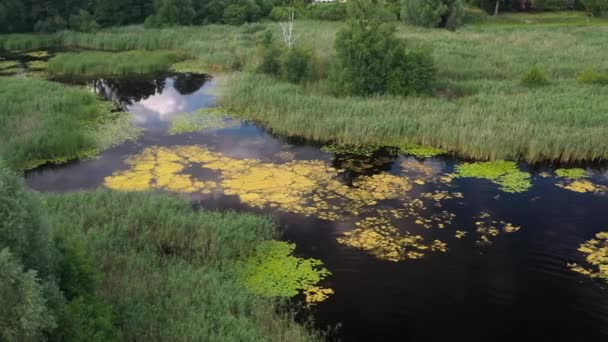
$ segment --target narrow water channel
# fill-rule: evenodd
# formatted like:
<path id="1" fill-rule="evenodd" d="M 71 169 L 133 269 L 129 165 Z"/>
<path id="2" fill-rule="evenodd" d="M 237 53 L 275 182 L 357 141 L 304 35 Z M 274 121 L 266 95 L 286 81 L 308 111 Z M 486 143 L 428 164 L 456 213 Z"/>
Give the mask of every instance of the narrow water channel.
<path id="1" fill-rule="evenodd" d="M 173 117 L 215 105 L 214 80 L 202 75 L 180 74 L 140 80 L 96 80 L 85 84 L 93 91 L 120 104 L 144 130 L 142 137 L 102 153 L 98 158 L 45 166 L 29 172 L 25 177 L 30 188 L 45 192 L 63 192 L 106 187 L 117 189 L 148 189 L 183 193 L 204 209 L 235 209 L 273 215 L 281 225 L 286 240 L 297 244 L 297 255 L 321 259 L 332 273 L 322 284 L 336 293 L 310 309 L 318 328 L 340 325 L 333 337 L 346 341 L 435 341 L 444 340 L 505 341 L 523 337 L 535 337 L 553 341 L 588 341 L 608 338 L 608 288 L 603 283 L 572 271 L 568 264 L 584 264 L 584 255 L 576 249 L 599 232 L 608 231 L 608 172 L 600 166 L 588 166 L 584 184 L 593 184 L 594 190 L 579 189 L 570 181 L 556 176 L 551 166 L 519 164 L 519 169 L 530 174 L 531 186 L 521 193 L 506 192 L 488 179 L 455 177 L 455 167 L 465 162 L 451 157 L 435 157 L 422 160 L 382 149 L 362 154 L 326 151 L 321 145 L 273 134 L 259 125 L 225 117 L 217 124 L 199 131 L 168 135 Z"/>

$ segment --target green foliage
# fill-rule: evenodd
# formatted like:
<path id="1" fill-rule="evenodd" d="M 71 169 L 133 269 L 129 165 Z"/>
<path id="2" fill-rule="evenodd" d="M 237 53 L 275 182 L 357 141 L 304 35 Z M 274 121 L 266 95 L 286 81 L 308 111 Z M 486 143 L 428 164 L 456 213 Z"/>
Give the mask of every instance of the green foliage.
<path id="1" fill-rule="evenodd" d="M 100 342 L 117 342 L 123 340 L 121 333 L 115 323 L 115 317 L 112 306 L 102 299 L 92 295 L 78 297 L 69 302 L 65 307 L 56 333 L 52 336 L 55 341 L 78 342 L 83 341 Z"/>
<path id="2" fill-rule="evenodd" d="M 59 161 L 86 156 L 115 145 L 120 142 L 136 137 L 139 131 L 133 128 L 124 113 L 111 113 L 107 103 L 101 101 L 93 94 L 85 90 L 62 85 L 58 83 L 35 79 L 10 77 L 0 79 L 0 154 L 12 169 L 28 169 L 50 161 Z"/>
<path id="3" fill-rule="evenodd" d="M 39 32 L 46 33 L 59 31 L 67 28 L 67 24 L 66 20 L 62 17 L 56 15 L 37 21 L 34 27 L 34 31 Z"/>
<path id="4" fill-rule="evenodd" d="M 95 21 L 93 16 L 87 11 L 81 9 L 77 15 L 75 14 L 70 17 L 69 21 L 69 25 L 70 29 L 81 32 L 85 32 L 89 33 L 96 32 L 99 28 L 99 24 Z"/>
<path id="5" fill-rule="evenodd" d="M 336 55 L 334 64 L 329 73 L 333 91 L 338 94 L 361 95 L 367 95 L 387 93 L 399 95 L 405 95 L 424 92 L 428 91 L 435 74 L 431 57 L 426 53 L 407 50 L 406 44 L 395 36 L 395 27 L 379 20 L 379 11 L 378 6 L 367 0 L 358 0 L 350 3 L 350 19 L 345 27 L 338 31 L 335 42 Z"/>
<path id="6" fill-rule="evenodd" d="M 339 2 L 333 3 L 314 3 L 310 5 L 306 8 L 306 16 L 311 19 L 320 20 L 337 21 L 341 21 L 347 19 L 347 4 Z"/>
<path id="7" fill-rule="evenodd" d="M 60 76 L 78 77 L 119 76 L 126 76 L 138 74 L 150 74 L 162 72 L 168 70 L 173 63 L 183 59 L 183 56 L 177 53 L 169 51 L 132 51 L 116 53 L 93 51 L 89 52 L 60 53 L 49 61 L 48 68 L 49 73 Z"/>
<path id="8" fill-rule="evenodd" d="M 608 85 L 608 72 L 600 72 L 596 70 L 592 69 L 586 69 L 577 76 L 577 81 L 581 83 L 595 84 L 602 85 Z"/>
<path id="9" fill-rule="evenodd" d="M 575 168 L 565 169 L 561 168 L 556 170 L 555 169 L 555 174 L 559 177 L 571 179 L 576 179 L 583 178 L 587 176 L 587 174 L 586 170 L 579 168 Z"/>
<path id="10" fill-rule="evenodd" d="M 281 73 L 281 64 L 280 57 L 282 52 L 275 40 L 273 33 L 269 30 L 265 30 L 262 40 L 258 48 L 258 53 L 261 62 L 257 68 L 258 72 L 259 72 L 275 76 L 279 76 Z"/>
<path id="11" fill-rule="evenodd" d="M 502 191 L 514 193 L 525 192 L 532 186 L 530 179 L 530 174 L 519 170 L 516 163 L 508 161 L 493 161 L 487 162 L 466 163 L 456 166 L 456 169 L 458 177 L 469 177 L 487 179 L 499 185 Z"/>
<path id="12" fill-rule="evenodd" d="M 274 301 L 263 299 L 249 292 L 239 275 L 238 263 L 250 257 L 262 242 L 276 236 L 275 224 L 268 218 L 247 214 L 194 211 L 190 200 L 147 193 L 134 193 L 98 191 L 45 196 L 45 208 L 57 236 L 67 243 L 80 241 L 102 275 L 96 294 L 115 309 L 115 316 L 111 320 L 107 306 L 83 303 L 72 304 L 73 319 L 87 336 L 93 326 L 100 325 L 109 328 L 109 321 L 121 327 L 124 340 L 205 341 L 272 341 L 276 340 L 307 341 L 316 337 L 292 321 L 291 317 L 277 313 L 279 308 Z M 83 320 L 89 311 L 99 313 L 94 321 Z"/>
<path id="13" fill-rule="evenodd" d="M 312 80 L 314 76 L 314 60 L 313 50 L 298 46 L 297 46 L 289 49 L 283 54 L 281 62 L 281 72 L 284 79 L 292 83 L 301 83 Z"/>
<path id="14" fill-rule="evenodd" d="M 156 2 L 154 14 L 146 19 L 146 27 L 160 27 L 180 25 L 187 25 L 191 24 L 196 14 L 191 0 L 160 0 Z"/>
<path id="15" fill-rule="evenodd" d="M 452 31 L 462 24 L 464 13 L 464 5 L 462 0 L 401 0 L 401 18 L 407 22 L 416 26 L 431 27 L 444 27 Z"/>
<path id="16" fill-rule="evenodd" d="M 1 248 L 0 254 L 0 341 L 39 341 L 44 339 L 43 333 L 55 327 L 55 318 L 47 306 L 44 296 L 44 290 L 34 270 L 24 270 L 18 259 L 11 254 L 8 248 Z"/>
<path id="17" fill-rule="evenodd" d="M 56 246 L 62 256 L 59 268 L 60 289 L 68 301 L 79 297 L 94 293 L 99 281 L 100 275 L 99 271 L 95 268 L 94 260 L 88 255 L 85 247 L 81 241 L 75 240 L 67 241 L 61 238 L 56 238 Z"/>
<path id="18" fill-rule="evenodd" d="M 465 7 L 463 21 L 463 23 L 480 23 L 485 21 L 488 20 L 488 13 L 479 8 L 475 7 Z"/>
<path id="19" fill-rule="evenodd" d="M 31 269 L 36 270 L 41 277 L 45 278 L 55 272 L 56 260 L 56 252 L 51 244 L 48 229 L 39 208 L 38 199 L 25 189 L 22 179 L 10 170 L 0 160 L 0 249 L 9 248 L 12 254 L 21 261 L 27 270 Z"/>
<path id="20" fill-rule="evenodd" d="M 536 66 L 532 68 L 523 76 L 522 81 L 523 84 L 528 87 L 541 87 L 546 85 L 549 83 L 549 79 L 545 71 L 540 68 Z"/>
<path id="21" fill-rule="evenodd" d="M 314 259 L 305 259 L 293 256 L 295 245 L 280 241 L 263 241 L 257 248 L 254 255 L 245 261 L 243 265 L 242 275 L 249 289 L 259 295 L 267 297 L 291 297 L 296 296 L 300 292 L 316 285 L 327 276 L 330 272 L 323 268 L 323 264 L 320 260 Z"/>
<path id="22" fill-rule="evenodd" d="M 602 17 L 608 16 L 608 2 L 605 0 L 582 0 L 582 2 L 587 12 L 595 16 Z"/>

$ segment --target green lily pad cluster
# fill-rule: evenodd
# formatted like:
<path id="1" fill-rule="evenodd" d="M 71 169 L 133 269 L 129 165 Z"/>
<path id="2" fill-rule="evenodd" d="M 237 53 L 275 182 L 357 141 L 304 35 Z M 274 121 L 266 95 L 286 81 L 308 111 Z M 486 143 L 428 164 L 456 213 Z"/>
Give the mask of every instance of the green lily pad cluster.
<path id="1" fill-rule="evenodd" d="M 428 158 L 447 153 L 447 151 L 443 149 L 427 146 L 420 145 L 415 143 L 406 143 L 398 146 L 401 153 L 414 156 L 420 158 Z"/>
<path id="2" fill-rule="evenodd" d="M 297 257 L 292 254 L 296 245 L 280 241 L 270 240 L 261 243 L 257 248 L 255 254 L 244 262 L 242 272 L 246 286 L 253 292 L 264 297 L 292 297 L 311 288 L 313 288 L 322 280 L 331 273 L 323 267 L 323 263 L 319 260 L 311 258 L 306 259 Z"/>
<path id="3" fill-rule="evenodd" d="M 205 108 L 193 113 L 185 113 L 174 116 L 171 121 L 171 126 L 168 132 L 171 135 L 190 132 L 195 132 L 206 129 L 219 129 L 227 127 L 230 123 L 224 118 L 228 115 L 222 109 L 216 108 Z"/>
<path id="4" fill-rule="evenodd" d="M 467 163 L 456 166 L 457 176 L 460 177 L 468 177 L 481 178 L 490 180 L 499 186 L 502 191 L 513 193 L 525 192 L 532 186 L 530 174 L 519 170 L 515 162 L 507 161 L 492 161 L 488 162 L 483 162 Z"/>
<path id="5" fill-rule="evenodd" d="M 555 173 L 558 177 L 572 179 L 578 179 L 583 178 L 587 176 L 587 171 L 581 168 L 576 168 L 566 169 L 562 168 L 560 169 L 555 170 Z"/>
<path id="6" fill-rule="evenodd" d="M 350 154 L 364 156 L 372 156 L 374 152 L 380 148 L 375 145 L 358 145 L 338 143 L 332 143 L 321 148 L 322 151 L 338 154 Z"/>

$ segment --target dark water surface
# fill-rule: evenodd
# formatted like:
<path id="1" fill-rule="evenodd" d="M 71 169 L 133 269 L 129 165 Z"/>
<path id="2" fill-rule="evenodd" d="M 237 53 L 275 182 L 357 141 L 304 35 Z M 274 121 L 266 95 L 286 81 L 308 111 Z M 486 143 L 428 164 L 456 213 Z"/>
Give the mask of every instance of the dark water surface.
<path id="1" fill-rule="evenodd" d="M 608 196 L 598 193 L 578 193 L 555 186 L 559 181 L 555 176 L 543 177 L 541 172 L 551 172 L 550 167 L 520 165 L 521 170 L 532 172 L 532 187 L 524 193 L 507 193 L 486 179 L 456 178 L 450 182 L 437 181 L 438 177 L 451 173 L 461 161 L 447 157 L 435 157 L 424 161 L 380 151 L 368 158 L 341 155 L 325 152 L 316 145 L 275 135 L 255 124 L 235 121 L 223 128 L 173 135 L 166 135 L 172 116 L 214 105 L 213 80 L 199 75 L 175 75 L 144 80 L 99 80 L 88 83 L 91 89 L 121 104 L 131 113 L 136 124 L 146 129 L 141 138 L 102 153 L 99 158 L 43 167 L 26 174 L 29 186 L 39 191 L 62 192 L 101 187 L 107 178 L 132 168 L 125 160 L 153 146 L 199 146 L 231 160 L 253 159 L 270 169 L 294 161 L 317 161 L 344 171 L 336 171 L 336 179 L 343 184 L 352 185 L 364 176 L 387 174 L 407 178 L 410 190 L 361 208 L 360 214 L 340 213 L 335 220 L 325 220 L 314 214 L 308 216 L 288 208 L 264 206 L 256 207 L 234 195 L 225 195 L 221 190 L 195 191 L 189 195 L 203 208 L 244 210 L 271 214 L 279 220 L 286 240 L 296 243 L 298 256 L 319 258 L 332 273 L 322 285 L 333 289 L 336 294 L 311 309 L 319 328 L 341 324 L 334 337 L 346 341 L 440 341 L 461 339 L 467 341 L 507 341 L 527 337 L 551 341 L 605 341 L 608 337 L 608 292 L 606 285 L 569 270 L 568 263 L 584 263 L 584 257 L 576 248 L 599 232 L 608 230 Z M 431 193 L 436 190 L 446 191 L 451 194 L 461 193 L 462 197 L 433 202 L 427 198 L 425 208 L 417 210 L 414 216 L 391 219 L 397 230 L 385 234 L 388 240 L 407 231 L 430 241 L 437 239 L 447 244 L 447 252 L 425 250 L 422 258 L 395 260 L 337 241 L 358 227 L 355 223 L 367 217 L 377 217 L 382 210 L 404 209 L 423 193 Z M 499 234 L 490 238 L 491 243 L 480 243 L 481 235 L 475 228 L 483 213 L 520 227 L 520 231 Z M 218 180 L 219 172 L 194 165 L 183 171 L 201 180 Z M 453 216 L 443 228 L 419 226 L 415 220 L 441 216 L 446 212 Z M 604 169 L 590 167 L 588 180 L 600 186 L 608 184 L 608 175 Z M 457 229 L 468 233 L 462 238 L 454 237 Z"/>

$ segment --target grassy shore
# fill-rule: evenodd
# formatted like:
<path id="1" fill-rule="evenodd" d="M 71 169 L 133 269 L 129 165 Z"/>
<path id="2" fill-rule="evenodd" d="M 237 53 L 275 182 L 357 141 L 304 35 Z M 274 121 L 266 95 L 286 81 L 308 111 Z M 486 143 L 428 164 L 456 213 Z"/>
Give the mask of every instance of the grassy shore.
<path id="1" fill-rule="evenodd" d="M 126 341 L 148 340 L 159 341 L 316 341 L 319 337 L 294 322 L 291 315 L 280 309 L 276 301 L 260 298 L 250 292 L 236 273 L 237 262 L 251 255 L 260 242 L 276 237 L 277 232 L 273 220 L 249 214 L 206 212 L 194 212 L 188 200 L 145 193 L 131 193 L 104 191 L 44 196 L 44 207 L 55 236 L 68 243 L 82 245 L 101 272 L 102 278 L 98 294 L 115 307 L 117 323 Z"/>
<path id="2" fill-rule="evenodd" d="M 110 52 L 88 51 L 86 52 L 61 53 L 51 59 L 48 64 L 48 72 L 53 75 L 67 77 L 77 77 L 82 76 L 86 77 L 117 76 L 121 77 L 125 76 L 153 74 L 167 71 L 176 62 L 185 58 L 176 52 L 166 51 L 133 51 L 112 53 Z"/>
<path id="3" fill-rule="evenodd" d="M 13 169 L 28 169 L 47 162 L 60 161 L 91 155 L 124 141 L 136 137 L 139 132 L 130 125 L 127 114 L 121 113 L 113 113 L 111 104 L 100 100 L 97 96 L 85 90 L 38 79 L 21 77 L 0 77 L 0 155 Z"/>

